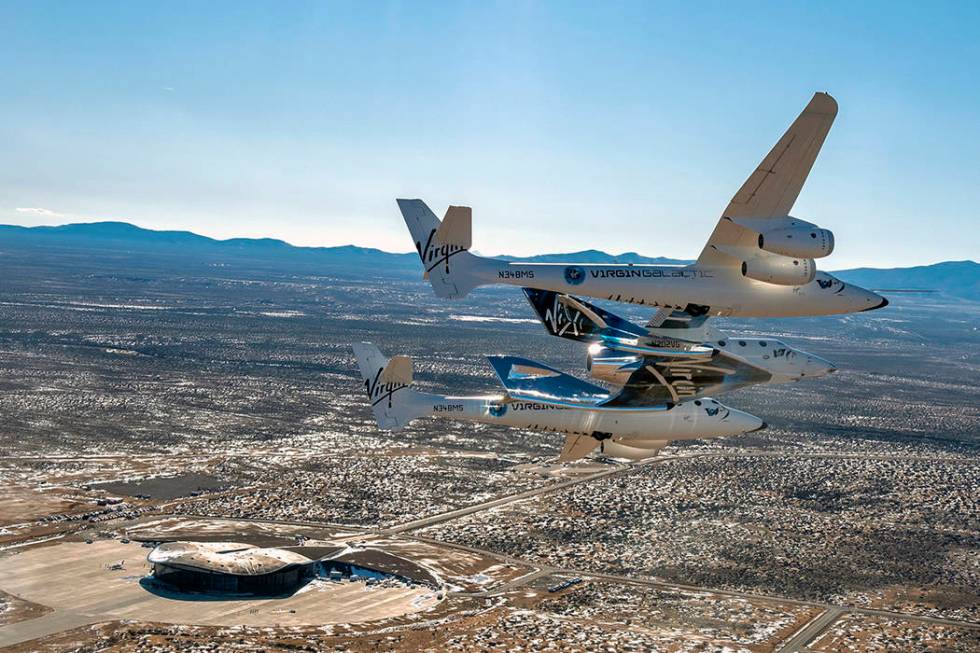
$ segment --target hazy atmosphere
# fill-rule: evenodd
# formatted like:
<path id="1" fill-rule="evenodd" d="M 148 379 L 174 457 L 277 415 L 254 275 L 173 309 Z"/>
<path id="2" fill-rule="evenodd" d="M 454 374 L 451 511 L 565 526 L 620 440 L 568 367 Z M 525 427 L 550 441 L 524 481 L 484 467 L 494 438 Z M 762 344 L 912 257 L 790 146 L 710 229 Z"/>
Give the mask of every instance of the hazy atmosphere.
<path id="1" fill-rule="evenodd" d="M 216 237 L 275 237 L 300 245 L 359 244 L 397 252 L 411 250 L 393 198 L 424 197 L 439 214 L 449 203 L 474 206 L 474 249 L 486 253 L 526 254 L 593 248 L 694 259 L 726 203 L 815 91 L 829 91 L 840 101 L 840 115 L 794 212 L 801 218 L 833 225 L 840 245 L 824 267 L 899 266 L 978 257 L 980 244 L 975 215 L 980 202 L 980 123 L 977 119 L 980 7 L 867 2 L 856 6 L 792 3 L 708 3 L 695 10 L 646 2 L 595 6 L 564 3 L 290 3 L 290 9 L 242 3 L 1 3 L 3 88 L 0 106 L 0 222 L 25 225 L 121 220 L 156 229 L 185 229 Z"/>

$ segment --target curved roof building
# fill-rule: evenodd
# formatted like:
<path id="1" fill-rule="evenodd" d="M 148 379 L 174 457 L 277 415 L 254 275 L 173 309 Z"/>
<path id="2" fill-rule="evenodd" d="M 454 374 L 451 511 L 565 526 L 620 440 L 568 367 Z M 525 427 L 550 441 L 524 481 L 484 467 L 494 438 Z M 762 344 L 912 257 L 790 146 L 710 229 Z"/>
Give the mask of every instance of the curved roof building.
<path id="1" fill-rule="evenodd" d="M 311 558 L 287 549 L 275 548 L 260 548 L 252 545 L 232 542 L 168 542 L 156 547 L 148 556 L 148 561 L 154 564 L 158 563 L 176 567 L 181 567 L 240 575 L 259 575 L 275 572 L 291 565 L 301 565 L 311 563 Z"/>
<path id="2" fill-rule="evenodd" d="M 242 543 L 184 542 L 168 542 L 156 547 L 146 558 L 153 566 L 154 577 L 184 590 L 231 593 L 278 594 L 290 592 L 299 586 L 301 580 L 315 573 L 315 560 L 291 550 L 272 548 L 261 548 Z"/>
<path id="3" fill-rule="evenodd" d="M 374 548 L 356 549 L 345 546 L 294 546 L 279 548 L 265 548 L 243 543 L 175 541 L 161 544 L 150 552 L 146 559 L 152 564 L 154 578 L 186 591 L 272 595 L 291 593 L 300 587 L 303 582 L 318 575 L 321 569 L 337 570 L 347 575 L 362 575 L 365 571 L 382 576 L 396 577 L 408 582 L 439 586 L 439 579 L 424 567 L 404 558 Z"/>

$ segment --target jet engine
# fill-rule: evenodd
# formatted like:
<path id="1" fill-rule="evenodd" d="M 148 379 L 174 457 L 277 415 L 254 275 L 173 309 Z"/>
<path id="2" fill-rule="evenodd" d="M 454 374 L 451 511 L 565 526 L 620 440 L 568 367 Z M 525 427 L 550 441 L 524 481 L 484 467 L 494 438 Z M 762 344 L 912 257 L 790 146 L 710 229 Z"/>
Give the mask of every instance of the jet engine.
<path id="1" fill-rule="evenodd" d="M 627 355 L 609 348 L 595 345 L 589 348 L 587 360 L 587 368 L 593 378 L 618 386 L 624 386 L 632 374 L 643 365 L 643 360 L 641 356 L 633 355 Z"/>
<path id="2" fill-rule="evenodd" d="M 834 250 L 834 236 L 831 231 L 801 221 L 793 220 L 793 226 L 761 232 L 758 238 L 759 247 L 766 251 L 790 257 L 805 258 L 820 258 L 828 255 Z"/>
<path id="3" fill-rule="evenodd" d="M 742 275 L 755 280 L 781 285 L 795 286 L 807 284 L 814 279 L 816 272 L 815 260 L 808 258 L 793 258 L 777 255 L 768 255 L 753 258 L 743 261 L 741 268 Z"/>
<path id="4" fill-rule="evenodd" d="M 793 258 L 809 258 L 814 259 L 827 256 L 833 251 L 835 242 L 833 233 L 829 230 L 821 228 L 811 223 L 788 216 L 784 218 L 737 218 L 731 219 L 736 223 L 758 233 L 758 247 L 765 251 Z"/>

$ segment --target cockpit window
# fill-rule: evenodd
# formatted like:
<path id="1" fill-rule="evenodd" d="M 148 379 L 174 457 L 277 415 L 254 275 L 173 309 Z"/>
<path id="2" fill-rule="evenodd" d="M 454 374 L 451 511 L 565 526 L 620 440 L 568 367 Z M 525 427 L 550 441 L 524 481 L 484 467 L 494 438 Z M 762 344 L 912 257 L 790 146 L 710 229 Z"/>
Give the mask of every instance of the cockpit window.
<path id="1" fill-rule="evenodd" d="M 725 347 L 726 345 L 726 341 L 722 340 L 718 342 L 718 343 L 720 347 Z"/>
<path id="2" fill-rule="evenodd" d="M 699 400 L 695 400 L 695 402 L 694 402 L 696 406 L 701 406 L 702 404 L 703 403 Z"/>

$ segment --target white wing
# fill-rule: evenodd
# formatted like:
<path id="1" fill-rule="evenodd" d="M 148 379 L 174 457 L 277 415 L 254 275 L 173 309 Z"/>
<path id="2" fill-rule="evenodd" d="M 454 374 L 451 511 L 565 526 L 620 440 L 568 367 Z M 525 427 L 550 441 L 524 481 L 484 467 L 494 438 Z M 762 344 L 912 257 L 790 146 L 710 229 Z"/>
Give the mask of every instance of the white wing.
<path id="1" fill-rule="evenodd" d="M 837 114 L 838 106 L 834 98 L 825 93 L 816 93 L 807 106 L 731 200 L 698 259 L 698 264 L 709 265 L 739 264 L 737 260 L 719 250 L 718 246 L 753 247 L 757 237 L 755 233 L 733 222 L 731 218 L 767 219 L 788 217 Z"/>

